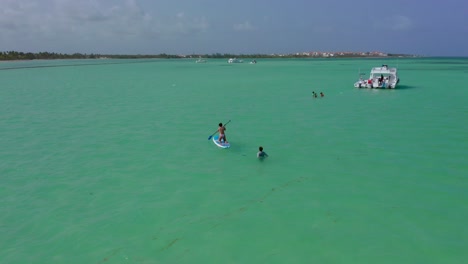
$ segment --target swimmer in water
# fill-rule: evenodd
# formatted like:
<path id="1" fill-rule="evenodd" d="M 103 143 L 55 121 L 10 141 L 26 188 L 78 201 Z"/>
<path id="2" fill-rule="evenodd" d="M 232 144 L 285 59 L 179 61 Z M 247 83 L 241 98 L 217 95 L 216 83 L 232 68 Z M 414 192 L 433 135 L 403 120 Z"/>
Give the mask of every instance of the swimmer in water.
<path id="1" fill-rule="evenodd" d="M 259 148 L 259 152 L 257 154 L 257 158 L 263 158 L 268 157 L 268 154 L 267 153 L 263 151 L 263 147 L 261 145 Z"/>

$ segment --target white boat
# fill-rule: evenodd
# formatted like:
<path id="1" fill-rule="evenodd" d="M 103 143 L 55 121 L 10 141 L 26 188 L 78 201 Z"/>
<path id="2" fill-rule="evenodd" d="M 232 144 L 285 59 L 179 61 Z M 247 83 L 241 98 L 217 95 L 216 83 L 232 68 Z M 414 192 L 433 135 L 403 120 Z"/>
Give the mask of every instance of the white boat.
<path id="1" fill-rule="evenodd" d="M 196 63 L 204 63 L 208 62 L 204 59 L 200 58 L 197 60 L 196 59 Z"/>
<path id="2" fill-rule="evenodd" d="M 372 68 L 370 75 L 368 79 L 364 79 L 362 74 L 359 75 L 359 81 L 355 82 L 354 87 L 359 88 L 367 88 L 386 89 L 384 88 L 390 89 L 394 89 L 400 81 L 397 72 L 397 68 L 390 68 L 386 65 L 382 65 L 381 67 L 376 67 Z"/>
<path id="3" fill-rule="evenodd" d="M 228 63 L 243 63 L 243 60 L 240 60 L 236 58 L 230 58 L 228 61 Z"/>
<path id="4" fill-rule="evenodd" d="M 256 60 L 252 60 L 249 64 L 256 64 L 258 62 Z"/>

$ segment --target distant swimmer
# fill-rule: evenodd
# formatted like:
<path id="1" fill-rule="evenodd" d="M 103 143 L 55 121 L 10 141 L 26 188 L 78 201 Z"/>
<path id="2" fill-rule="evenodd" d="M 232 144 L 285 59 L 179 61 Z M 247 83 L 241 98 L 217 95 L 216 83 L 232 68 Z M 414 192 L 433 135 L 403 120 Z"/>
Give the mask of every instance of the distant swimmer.
<path id="1" fill-rule="evenodd" d="M 323 97 L 324 97 L 324 96 L 323 92 L 320 92 L 320 96 Z"/>
<path id="2" fill-rule="evenodd" d="M 317 98 L 317 93 L 316 95 L 315 91 L 311 92 L 313 93 L 313 97 L 316 98 Z"/>
<path id="3" fill-rule="evenodd" d="M 267 153 L 263 151 L 263 147 L 261 145 L 259 148 L 259 152 L 257 154 L 257 158 L 263 158 L 268 157 L 268 154 Z"/>

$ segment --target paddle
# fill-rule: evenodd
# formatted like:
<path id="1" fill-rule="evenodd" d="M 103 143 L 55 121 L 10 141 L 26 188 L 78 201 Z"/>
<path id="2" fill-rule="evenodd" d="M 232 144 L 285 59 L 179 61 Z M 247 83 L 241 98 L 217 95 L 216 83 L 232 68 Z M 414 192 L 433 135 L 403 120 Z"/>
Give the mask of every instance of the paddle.
<path id="1" fill-rule="evenodd" d="M 213 136 L 214 135 L 218 132 L 218 130 L 216 131 L 211 135 L 208 137 L 208 140 L 210 140 Z M 230 122 L 232 121 L 230 120 L 223 125 L 225 126 Z"/>

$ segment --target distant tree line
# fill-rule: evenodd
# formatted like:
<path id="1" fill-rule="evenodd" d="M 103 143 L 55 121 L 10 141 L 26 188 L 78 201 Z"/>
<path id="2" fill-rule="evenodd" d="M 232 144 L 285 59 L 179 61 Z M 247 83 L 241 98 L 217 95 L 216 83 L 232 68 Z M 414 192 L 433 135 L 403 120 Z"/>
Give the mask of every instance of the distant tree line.
<path id="1" fill-rule="evenodd" d="M 29 52 L 5 51 L 7 52 L 0 52 L 0 60 L 23 60 L 46 59 L 48 60 L 53 59 L 90 59 L 109 58 L 124 59 L 157 58 L 180 58 L 180 55 L 157 54 L 159 55 L 115 55 L 93 54 L 83 54 L 79 53 L 67 54 L 51 52 L 41 52 L 35 53 Z"/>
<path id="2" fill-rule="evenodd" d="M 11 60 L 29 60 L 42 59 L 46 60 L 59 59 L 98 59 L 102 58 L 121 59 L 145 59 L 158 58 L 163 59 L 186 58 L 196 58 L 200 57 L 207 58 L 242 58 L 246 59 L 251 58 L 306 58 L 312 57 L 301 53 L 299 54 L 231 54 L 225 53 L 203 54 L 181 55 L 173 55 L 164 53 L 155 55 L 119 55 L 97 54 L 82 54 L 80 53 L 66 54 L 50 52 L 40 52 L 36 53 L 12 51 L 7 51 L 5 52 L 0 52 L 0 61 Z M 337 57 L 368 57 L 366 56 L 348 55 L 346 56 L 334 56 Z M 412 55 L 396 54 L 388 54 L 388 56 L 410 56 Z"/>
<path id="3" fill-rule="evenodd" d="M 207 58 L 268 58 L 279 57 L 279 55 L 253 54 L 230 54 L 226 53 L 222 54 L 221 53 L 207 54 L 176 55 L 166 54 L 165 53 L 154 55 L 123 55 L 101 54 L 82 54 L 80 53 L 66 54 L 50 52 L 42 52 L 36 53 L 26 52 L 8 51 L 6 52 L 0 52 L 0 60 L 23 60 L 46 59 L 97 59 L 101 58 L 124 59 L 144 59 L 159 58 L 163 59 L 186 58 L 196 58 L 200 57 Z M 307 56 L 293 55 L 283 55 L 280 57 L 305 57 Z"/>

